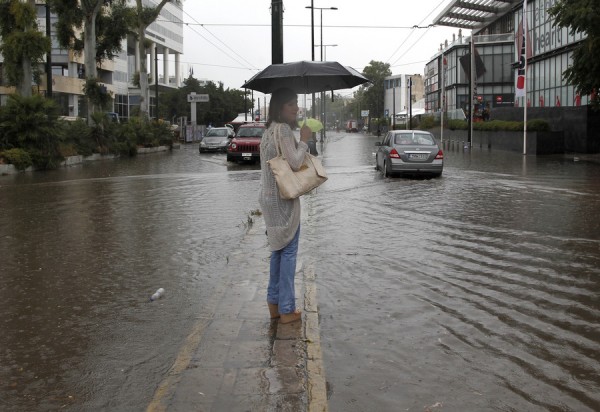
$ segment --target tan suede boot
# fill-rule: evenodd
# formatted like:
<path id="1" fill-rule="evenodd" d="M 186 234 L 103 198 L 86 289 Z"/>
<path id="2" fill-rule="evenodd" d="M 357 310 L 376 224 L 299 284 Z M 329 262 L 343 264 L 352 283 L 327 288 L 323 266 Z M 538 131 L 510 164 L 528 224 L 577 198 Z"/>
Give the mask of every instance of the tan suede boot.
<path id="1" fill-rule="evenodd" d="M 279 305 L 275 304 L 268 303 L 268 306 L 270 314 L 271 319 L 276 319 L 280 318 L 280 315 L 278 311 L 278 306 Z"/>
<path id="2" fill-rule="evenodd" d="M 296 310 L 296 311 L 291 313 L 285 314 L 281 314 L 280 320 L 279 322 L 283 324 L 291 323 L 293 322 L 300 321 L 302 318 L 302 313 L 300 310 Z"/>

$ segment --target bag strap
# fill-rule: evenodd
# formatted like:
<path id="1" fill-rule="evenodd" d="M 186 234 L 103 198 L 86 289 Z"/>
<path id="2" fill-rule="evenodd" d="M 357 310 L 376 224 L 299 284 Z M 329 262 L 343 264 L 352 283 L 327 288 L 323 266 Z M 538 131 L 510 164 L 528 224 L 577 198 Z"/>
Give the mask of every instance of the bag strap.
<path id="1" fill-rule="evenodd" d="M 280 146 L 281 128 L 282 124 L 281 123 L 277 123 L 277 127 L 274 131 L 274 138 L 277 154 L 277 156 L 281 156 L 284 160 L 286 156 L 284 156 Z"/>

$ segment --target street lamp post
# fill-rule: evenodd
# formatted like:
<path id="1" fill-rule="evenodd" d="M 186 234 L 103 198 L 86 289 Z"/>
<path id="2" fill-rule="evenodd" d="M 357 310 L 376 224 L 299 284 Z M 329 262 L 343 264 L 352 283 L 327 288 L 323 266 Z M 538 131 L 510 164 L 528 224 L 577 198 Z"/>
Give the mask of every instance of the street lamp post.
<path id="1" fill-rule="evenodd" d="M 321 132 L 321 142 L 323 142 L 326 136 L 326 125 L 327 121 L 326 106 L 326 95 L 325 97 L 326 92 L 321 92 L 321 98 L 322 116 L 324 127 Z M 337 44 L 322 44 L 318 45 L 314 45 L 321 48 L 321 61 L 327 61 L 326 53 L 327 51 L 327 47 L 337 47 Z"/>
<path id="2" fill-rule="evenodd" d="M 323 10 L 338 10 L 338 7 L 325 7 L 327 8 L 314 7 L 314 2 L 311 0 L 311 6 L 306 6 L 305 8 L 311 9 L 311 26 L 313 53 L 312 51 L 313 62 L 314 60 L 314 10 L 320 10 L 320 16 L 321 20 L 320 24 L 321 48 L 321 61 L 323 61 L 323 47 L 324 49 L 323 40 Z M 326 127 L 325 108 L 325 92 L 321 92 L 321 98 L 322 118 L 324 125 L 324 127 L 321 132 L 321 142 L 323 142 L 326 136 L 326 132 L 325 131 Z M 313 117 L 315 113 L 314 106 L 313 107 Z M 314 98 L 313 99 L 313 105 L 314 105 Z"/>
<path id="3" fill-rule="evenodd" d="M 317 45 L 313 46 L 316 47 L 314 48 L 321 47 L 322 53 L 324 56 L 324 60 L 322 57 L 322 61 L 326 61 L 327 61 L 326 52 L 326 48 L 329 47 L 336 47 L 339 45 L 335 44 L 326 44 L 324 45 Z M 323 48 L 325 49 L 323 53 Z"/>

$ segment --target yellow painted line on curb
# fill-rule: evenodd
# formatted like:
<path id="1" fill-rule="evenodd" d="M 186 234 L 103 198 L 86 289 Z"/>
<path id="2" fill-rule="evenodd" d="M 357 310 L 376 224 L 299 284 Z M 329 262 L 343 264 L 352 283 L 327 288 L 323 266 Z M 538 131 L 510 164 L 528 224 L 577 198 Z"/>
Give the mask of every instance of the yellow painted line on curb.
<path id="1" fill-rule="evenodd" d="M 210 325 L 213 320 L 218 304 L 222 299 L 226 291 L 224 287 L 212 296 L 204 306 L 204 310 L 211 314 L 209 317 L 200 318 L 193 326 L 191 332 L 186 339 L 179 351 L 176 359 L 164 378 L 156 389 L 152 400 L 147 407 L 146 412 L 165 412 L 168 406 L 166 403 L 173 395 L 180 380 L 182 373 L 186 370 L 199 346 L 205 329 Z M 256 234 L 258 229 L 251 227 L 247 231 L 246 235 Z"/>
<path id="2" fill-rule="evenodd" d="M 166 411 L 167 405 L 164 404 L 164 400 L 170 397 L 180 378 L 181 374 L 189 365 L 193 355 L 199 344 L 203 333 L 206 328 L 210 323 L 212 319 L 203 319 L 195 324 L 190 334 L 186 339 L 184 344 L 180 350 L 176 359 L 173 365 L 168 372 L 166 376 L 156 390 L 152 400 L 145 411 L 150 412 L 162 412 Z"/>

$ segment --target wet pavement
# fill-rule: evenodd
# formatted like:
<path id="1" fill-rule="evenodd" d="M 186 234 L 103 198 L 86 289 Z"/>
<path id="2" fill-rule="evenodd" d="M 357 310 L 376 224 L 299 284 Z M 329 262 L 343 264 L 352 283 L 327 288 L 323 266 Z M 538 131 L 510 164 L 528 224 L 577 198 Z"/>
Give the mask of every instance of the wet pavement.
<path id="1" fill-rule="evenodd" d="M 551 156 L 535 157 L 488 150 L 447 150 L 442 179 L 387 179 L 373 169 L 376 137 L 332 132 L 320 149 L 330 178 L 317 192 L 304 197 L 296 297 L 305 311 L 302 324 L 281 326 L 269 320 L 265 299 L 269 255 L 262 218 L 253 213 L 257 209 L 258 165 L 229 165 L 222 154 L 199 155 L 195 144 L 173 152 L 98 162 L 47 172 L 0 176 L 0 248 L 4 251 L 0 268 L 0 409 L 8 411 L 185 410 L 240 410 L 449 411 L 595 411 L 600 401 L 600 306 L 597 297 L 600 261 L 600 165 L 586 157 Z M 165 297 L 151 303 L 149 296 L 163 286 Z"/>
<path id="2" fill-rule="evenodd" d="M 229 259 L 229 270 L 221 275 L 226 281 L 226 288 L 212 298 L 206 309 L 213 316 L 197 319 L 174 364 L 157 389 L 147 411 L 304 411 L 327 411 L 324 369 L 321 355 L 314 267 L 310 264 L 301 264 L 296 277 L 297 307 L 303 311 L 303 321 L 282 325 L 276 320 L 265 322 L 267 311 L 264 295 L 267 284 L 266 265 L 248 265 L 248 256 L 260 256 L 263 262 L 269 258 L 265 248 L 264 224 L 261 218 L 255 217 L 254 223 Z"/>
<path id="3" fill-rule="evenodd" d="M 283 326 L 269 320 L 266 298 L 269 256 L 263 219 L 256 211 L 259 165 L 229 165 L 222 154 L 198 156 L 196 144 L 171 153 L 160 153 L 137 158 L 94 162 L 49 172 L 29 173 L 1 177 L 0 247 L 5 251 L 0 268 L 0 307 L 4 314 L 0 339 L 0 409 L 4 411 L 95 410 L 211 411 L 326 410 L 326 394 L 317 315 L 316 270 L 309 256 L 299 256 L 297 279 L 297 306 L 304 309 L 303 322 Z M 151 302 L 148 297 L 159 287 L 166 289 L 163 297 Z"/>

